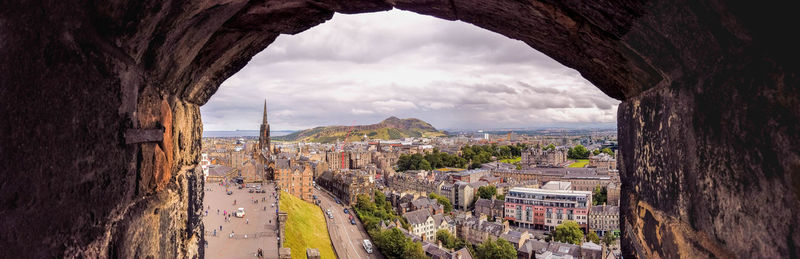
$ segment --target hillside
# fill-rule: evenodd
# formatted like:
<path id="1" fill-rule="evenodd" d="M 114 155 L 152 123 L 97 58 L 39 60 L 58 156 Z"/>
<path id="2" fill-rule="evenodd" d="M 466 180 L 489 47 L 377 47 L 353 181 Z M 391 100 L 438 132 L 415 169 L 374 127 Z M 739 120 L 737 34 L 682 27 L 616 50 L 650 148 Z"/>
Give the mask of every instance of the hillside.
<path id="1" fill-rule="evenodd" d="M 350 135 L 349 141 L 361 141 L 364 135 L 371 139 L 394 140 L 409 137 L 423 137 L 444 136 L 444 133 L 437 130 L 427 122 L 415 118 L 401 119 L 392 116 L 376 124 L 354 126 L 353 131 Z M 317 127 L 296 132 L 283 136 L 271 138 L 274 140 L 281 141 L 303 141 L 308 142 L 331 143 L 344 139 L 350 126 L 327 126 L 323 127 Z"/>

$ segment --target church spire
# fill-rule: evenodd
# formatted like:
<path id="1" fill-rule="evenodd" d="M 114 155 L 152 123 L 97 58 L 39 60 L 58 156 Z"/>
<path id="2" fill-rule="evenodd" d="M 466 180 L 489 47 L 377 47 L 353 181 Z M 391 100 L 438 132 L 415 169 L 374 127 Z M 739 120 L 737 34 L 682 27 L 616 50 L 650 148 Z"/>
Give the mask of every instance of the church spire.
<path id="1" fill-rule="evenodd" d="M 265 98 L 264 104 L 263 117 L 262 124 L 266 124 L 268 123 L 267 116 L 267 105 L 266 100 Z"/>

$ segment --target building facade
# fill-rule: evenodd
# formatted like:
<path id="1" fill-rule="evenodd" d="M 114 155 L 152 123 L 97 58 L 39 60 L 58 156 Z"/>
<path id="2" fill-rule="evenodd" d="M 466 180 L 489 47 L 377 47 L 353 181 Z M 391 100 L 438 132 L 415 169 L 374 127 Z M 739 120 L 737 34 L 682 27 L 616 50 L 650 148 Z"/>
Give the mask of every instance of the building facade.
<path id="1" fill-rule="evenodd" d="M 563 167 L 567 160 L 567 150 L 563 149 L 543 149 L 539 147 L 532 147 L 528 149 L 523 151 L 522 150 L 520 163 L 523 168 L 552 167 Z"/>
<path id="2" fill-rule="evenodd" d="M 586 232 L 588 228 L 588 213 L 591 203 L 592 193 L 587 191 L 555 190 L 524 188 L 512 188 L 505 197 L 505 218 L 519 227 L 539 229 L 552 230 L 565 220 L 575 221 Z"/>
<path id="3" fill-rule="evenodd" d="M 352 205 L 356 204 L 358 195 L 365 195 L 371 198 L 374 194 L 374 181 L 369 174 L 360 170 L 356 170 L 352 171 L 346 171 L 340 172 L 326 171 L 317 178 L 316 183 L 329 191 L 347 205 Z"/>
<path id="4" fill-rule="evenodd" d="M 590 230 L 595 231 L 599 236 L 603 236 L 612 232 L 619 229 L 619 206 L 601 205 L 597 205 L 591 207 L 589 215 L 589 226 Z"/>
<path id="5" fill-rule="evenodd" d="M 441 214 L 431 214 L 429 210 L 423 209 L 408 212 L 402 216 L 407 220 L 411 227 L 411 233 L 422 238 L 423 241 L 431 240 L 435 240 L 436 233 L 440 230 L 446 230 L 455 236 L 455 226 L 453 220 L 448 216 Z"/>
<path id="6" fill-rule="evenodd" d="M 301 198 L 307 201 L 312 201 L 313 186 L 312 185 L 313 171 L 310 166 L 298 163 L 294 163 L 290 160 L 281 159 L 276 162 L 276 167 L 274 171 L 275 184 L 277 188 L 290 194 Z"/>

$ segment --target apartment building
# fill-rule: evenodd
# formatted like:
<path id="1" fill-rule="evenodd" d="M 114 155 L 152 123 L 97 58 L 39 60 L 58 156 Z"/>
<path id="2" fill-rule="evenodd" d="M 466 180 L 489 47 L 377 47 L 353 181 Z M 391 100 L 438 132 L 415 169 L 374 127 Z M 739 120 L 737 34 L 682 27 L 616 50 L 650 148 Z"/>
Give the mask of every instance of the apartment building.
<path id="1" fill-rule="evenodd" d="M 565 220 L 571 220 L 577 222 L 586 233 L 588 226 L 588 213 L 591 203 L 592 193 L 588 191 L 583 191 L 538 189 L 517 187 L 511 189 L 506 196 L 505 203 L 505 218 L 520 227 L 539 229 L 552 230 Z"/>

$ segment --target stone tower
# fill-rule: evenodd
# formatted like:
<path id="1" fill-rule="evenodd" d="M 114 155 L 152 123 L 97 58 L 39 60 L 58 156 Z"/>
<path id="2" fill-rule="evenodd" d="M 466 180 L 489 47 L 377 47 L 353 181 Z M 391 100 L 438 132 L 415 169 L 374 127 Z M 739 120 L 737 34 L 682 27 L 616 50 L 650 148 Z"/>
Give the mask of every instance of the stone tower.
<path id="1" fill-rule="evenodd" d="M 263 153 L 266 148 L 266 155 L 271 154 L 270 145 L 270 128 L 268 123 L 267 112 L 266 100 L 265 99 L 264 106 L 262 123 L 260 127 L 259 142 L 259 148 Z"/>

